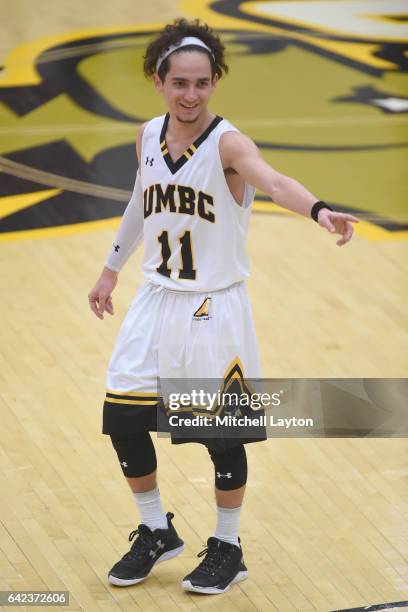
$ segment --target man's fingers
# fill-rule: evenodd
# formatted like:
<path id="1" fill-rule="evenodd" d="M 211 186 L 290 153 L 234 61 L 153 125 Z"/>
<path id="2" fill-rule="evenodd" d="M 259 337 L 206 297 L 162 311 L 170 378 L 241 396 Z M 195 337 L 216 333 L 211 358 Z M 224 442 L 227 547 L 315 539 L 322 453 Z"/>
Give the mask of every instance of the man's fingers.
<path id="1" fill-rule="evenodd" d="M 107 312 L 111 315 L 115 314 L 114 313 L 114 310 L 112 301 L 111 297 L 109 297 L 106 302 L 106 304 L 105 308 Z"/>
<path id="2" fill-rule="evenodd" d="M 352 215 L 348 214 L 344 214 L 343 218 L 347 221 L 356 222 L 354 223 L 359 223 L 359 219 L 355 217 Z"/>
<path id="3" fill-rule="evenodd" d="M 98 311 L 100 315 L 103 315 L 103 313 L 105 310 L 107 298 L 109 296 L 101 295 L 99 296 L 98 305 Z"/>
<path id="4" fill-rule="evenodd" d="M 91 292 L 88 296 L 89 305 L 92 311 L 99 319 L 103 319 L 103 315 L 104 307 L 102 309 L 102 300 L 101 296 L 97 296 L 95 293 Z M 106 300 L 106 298 L 103 299 Z"/>
<path id="5" fill-rule="evenodd" d="M 326 218 L 324 222 L 324 226 L 330 233 L 334 233 L 336 230 L 335 226 L 334 226 L 328 218 Z"/>
<path id="6" fill-rule="evenodd" d="M 348 240 L 345 233 L 344 235 L 343 233 L 342 237 L 335 243 L 339 246 L 343 246 Z"/>
<path id="7" fill-rule="evenodd" d="M 347 222 L 346 227 L 346 231 L 345 235 L 348 242 L 352 237 L 353 233 L 354 232 L 353 227 L 351 222 Z"/>
<path id="8" fill-rule="evenodd" d="M 337 213 L 333 212 L 328 216 L 333 220 L 339 220 L 349 222 L 353 222 L 358 223 L 359 219 L 352 215 L 347 213 Z"/>
<path id="9" fill-rule="evenodd" d="M 342 234 L 342 238 L 335 243 L 339 246 L 341 246 L 345 244 L 351 240 L 353 233 L 353 227 L 351 223 L 352 222 L 347 222 L 344 229 L 343 230 Z"/>
<path id="10" fill-rule="evenodd" d="M 105 311 L 112 315 L 114 314 L 114 310 L 111 293 L 116 283 L 116 279 L 114 282 L 110 278 L 109 282 L 99 279 L 99 280 L 93 289 L 89 292 L 88 297 L 89 305 L 93 313 L 100 319 L 104 319 L 104 313 Z"/>
<path id="11" fill-rule="evenodd" d="M 352 238 L 353 232 L 353 223 L 358 223 L 359 221 L 355 216 L 348 214 L 331 212 L 323 215 L 324 209 L 322 211 L 322 217 L 319 224 L 332 233 L 337 233 L 341 235 L 341 237 L 336 243 L 339 247 L 346 243 Z"/>
<path id="12" fill-rule="evenodd" d="M 351 238 L 353 234 L 353 227 L 351 222 L 347 222 L 345 225 L 345 227 L 342 233 L 343 235 L 342 239 L 344 240 L 344 243 L 350 241 Z"/>
<path id="13" fill-rule="evenodd" d="M 111 296 L 100 295 L 98 301 L 98 303 L 97 312 L 100 319 L 104 319 L 103 314 L 105 311 L 112 315 L 114 314 L 114 310 L 112 301 Z"/>
<path id="14" fill-rule="evenodd" d="M 99 318 L 103 318 L 99 313 L 98 308 L 97 299 L 95 298 L 89 298 L 89 305 L 93 313 Z"/>

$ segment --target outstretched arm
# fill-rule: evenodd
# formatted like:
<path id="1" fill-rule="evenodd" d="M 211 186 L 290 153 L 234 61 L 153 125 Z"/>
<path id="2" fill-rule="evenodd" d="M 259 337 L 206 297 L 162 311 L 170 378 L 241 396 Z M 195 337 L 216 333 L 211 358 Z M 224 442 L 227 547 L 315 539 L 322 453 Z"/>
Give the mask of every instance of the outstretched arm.
<path id="1" fill-rule="evenodd" d="M 311 216 L 313 206 L 318 202 L 318 198 L 297 181 L 274 170 L 262 157 L 257 147 L 251 139 L 238 132 L 227 132 L 222 135 L 220 142 L 220 154 L 224 169 L 232 168 L 247 182 L 268 195 L 276 204 L 307 217 Z M 341 238 L 336 242 L 340 247 L 351 239 L 353 232 L 352 223 L 357 223 L 358 219 L 352 215 L 335 212 L 327 208 L 321 208 L 317 214 L 317 220 L 319 224 L 330 232 L 341 234 Z"/>

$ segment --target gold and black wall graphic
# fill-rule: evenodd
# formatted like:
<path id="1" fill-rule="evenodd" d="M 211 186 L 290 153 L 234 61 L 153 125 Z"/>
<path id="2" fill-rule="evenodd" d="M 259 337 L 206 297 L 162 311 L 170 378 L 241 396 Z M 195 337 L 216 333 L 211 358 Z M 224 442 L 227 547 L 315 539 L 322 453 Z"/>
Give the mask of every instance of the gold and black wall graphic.
<path id="1" fill-rule="evenodd" d="M 201 0 L 196 7 L 203 18 L 224 15 L 226 27 L 219 31 L 229 51 L 230 73 L 218 87 L 215 110 L 253 138 L 267 160 L 283 172 L 295 177 L 340 211 L 350 211 L 391 237 L 408 229 L 406 203 L 403 196 L 401 170 L 408 142 L 403 121 L 408 109 L 405 82 L 408 65 L 405 42 L 397 37 L 373 37 L 371 26 L 359 34 L 345 31 L 334 23 L 331 29 L 305 20 L 303 24 L 274 10 L 267 14 L 259 3 L 230 0 L 209 3 Z M 26 44 L 6 57 L 0 79 L 0 240 L 8 235 L 18 238 L 37 231 L 58 232 L 58 228 L 75 228 L 119 217 L 127 204 L 137 168 L 134 144 L 138 124 L 164 112 L 162 104 L 142 75 L 142 58 L 146 45 L 158 29 L 143 25 L 60 35 Z M 262 194 L 257 194 L 254 212 L 286 214 Z M 389 13 L 389 29 L 398 31 L 398 15 Z M 185 158 L 176 163 L 187 163 L 197 147 L 197 142 Z M 360 178 L 346 186 L 351 173 Z M 233 19 L 234 27 L 228 27 L 228 19 Z M 242 28 L 235 27 L 239 18 Z"/>

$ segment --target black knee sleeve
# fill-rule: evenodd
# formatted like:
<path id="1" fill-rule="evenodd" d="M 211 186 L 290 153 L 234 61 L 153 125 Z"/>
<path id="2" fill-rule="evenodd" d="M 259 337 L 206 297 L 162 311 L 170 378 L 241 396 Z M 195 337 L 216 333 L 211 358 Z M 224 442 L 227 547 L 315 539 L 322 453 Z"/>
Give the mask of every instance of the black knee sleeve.
<path id="1" fill-rule="evenodd" d="M 218 452 L 207 448 L 215 469 L 215 485 L 217 489 L 224 490 L 231 490 L 239 488 L 247 483 L 247 459 L 244 445 L 240 445 L 226 451 Z"/>
<path id="2" fill-rule="evenodd" d="M 142 431 L 131 435 L 123 436 L 110 436 L 115 449 L 123 472 L 126 477 L 139 477 L 147 475 L 156 470 L 157 466 L 156 452 L 149 431 Z"/>

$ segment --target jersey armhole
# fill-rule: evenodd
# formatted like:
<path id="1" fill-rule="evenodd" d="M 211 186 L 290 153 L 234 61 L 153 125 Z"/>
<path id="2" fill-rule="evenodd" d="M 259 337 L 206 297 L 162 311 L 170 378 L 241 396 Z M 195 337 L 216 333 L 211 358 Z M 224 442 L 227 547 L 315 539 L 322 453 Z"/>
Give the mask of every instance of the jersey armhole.
<path id="1" fill-rule="evenodd" d="M 220 142 L 222 135 L 228 132 L 239 132 L 239 130 L 230 124 L 230 125 L 219 134 L 217 134 L 217 150 L 220 167 L 224 178 L 225 185 L 230 194 L 232 200 L 237 208 L 243 210 L 249 209 L 251 207 L 254 197 L 256 191 L 254 187 L 245 181 L 244 184 L 244 193 L 242 203 L 239 203 L 235 198 L 231 191 L 227 182 L 222 164 L 222 161 L 220 153 Z"/>

